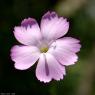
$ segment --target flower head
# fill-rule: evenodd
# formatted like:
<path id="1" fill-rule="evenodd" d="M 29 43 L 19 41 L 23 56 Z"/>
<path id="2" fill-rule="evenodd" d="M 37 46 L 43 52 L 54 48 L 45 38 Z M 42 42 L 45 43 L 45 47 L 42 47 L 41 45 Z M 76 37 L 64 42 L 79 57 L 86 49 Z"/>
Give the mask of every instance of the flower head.
<path id="1" fill-rule="evenodd" d="M 35 19 L 31 18 L 25 19 L 21 22 L 21 25 L 14 28 L 14 35 L 16 38 L 22 45 L 15 45 L 11 50 L 11 59 L 15 62 L 14 67 L 17 69 L 21 70 L 25 70 L 29 68 L 33 65 L 38 61 L 36 71 L 36 76 L 38 80 L 45 82 L 50 82 L 52 79 L 57 80 L 63 79 L 64 75 L 66 74 L 65 67 L 66 66 L 74 64 L 78 60 L 78 56 L 76 54 L 80 49 L 81 45 L 79 43 L 80 41 L 74 38 L 70 37 L 62 37 L 68 32 L 69 26 L 69 22 L 66 21 L 68 20 L 62 17 L 58 17 L 58 15 L 54 12 L 47 12 L 42 18 L 41 23 L 39 28 L 39 26 Z"/>

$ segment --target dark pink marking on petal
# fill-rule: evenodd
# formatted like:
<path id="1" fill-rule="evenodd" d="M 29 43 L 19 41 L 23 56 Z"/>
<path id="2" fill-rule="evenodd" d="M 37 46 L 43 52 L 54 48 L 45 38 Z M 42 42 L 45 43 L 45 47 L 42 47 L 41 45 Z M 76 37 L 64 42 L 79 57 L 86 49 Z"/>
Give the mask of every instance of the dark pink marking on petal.
<path id="1" fill-rule="evenodd" d="M 57 16 L 58 15 L 54 12 L 51 12 L 51 17 L 53 18 Z"/>
<path id="2" fill-rule="evenodd" d="M 51 20 L 53 18 L 57 17 L 57 16 L 56 12 L 52 12 L 48 11 L 43 17 L 43 19 L 46 19 Z"/>
<path id="3" fill-rule="evenodd" d="M 51 17 L 49 10 L 43 17 L 43 19 L 49 19 L 50 20 L 51 19 L 50 15 Z"/>
<path id="4" fill-rule="evenodd" d="M 29 19 L 25 19 L 21 22 L 21 26 L 25 27 L 35 25 L 33 24 L 37 24 L 36 23 L 35 19 L 31 18 L 27 18 Z"/>
<path id="5" fill-rule="evenodd" d="M 49 70 L 46 58 L 45 59 L 45 66 L 46 74 L 48 77 L 49 73 Z"/>

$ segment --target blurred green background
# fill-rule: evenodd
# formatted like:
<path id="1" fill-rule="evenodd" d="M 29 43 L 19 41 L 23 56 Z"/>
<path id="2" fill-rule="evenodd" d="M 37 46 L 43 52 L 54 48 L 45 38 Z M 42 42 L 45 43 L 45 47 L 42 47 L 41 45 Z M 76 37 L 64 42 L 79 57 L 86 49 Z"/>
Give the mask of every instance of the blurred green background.
<path id="1" fill-rule="evenodd" d="M 15 95 L 95 95 L 95 0 L 0 0 L 0 93 L 10 93 L 10 95 L 15 92 Z M 70 23 L 70 28 L 68 34 L 65 36 L 71 36 L 80 39 L 82 46 L 81 50 L 78 54 L 79 58 L 79 60 L 76 64 L 72 66 L 66 67 L 67 73 L 67 74 L 63 80 L 56 82 L 58 81 L 53 81 L 49 83 L 45 84 L 38 81 L 35 76 L 35 71 L 36 65 L 29 69 L 24 71 L 20 71 L 15 69 L 14 66 L 14 62 L 11 61 L 10 56 L 10 50 L 13 45 L 18 44 L 19 44 L 16 40 L 13 34 L 13 30 L 14 26 L 16 26 L 20 24 L 21 20 L 28 17 L 32 17 L 36 19 L 40 24 L 40 20 L 43 14 L 49 10 L 54 11 L 55 11 L 61 16 L 63 16 L 67 18 Z"/>

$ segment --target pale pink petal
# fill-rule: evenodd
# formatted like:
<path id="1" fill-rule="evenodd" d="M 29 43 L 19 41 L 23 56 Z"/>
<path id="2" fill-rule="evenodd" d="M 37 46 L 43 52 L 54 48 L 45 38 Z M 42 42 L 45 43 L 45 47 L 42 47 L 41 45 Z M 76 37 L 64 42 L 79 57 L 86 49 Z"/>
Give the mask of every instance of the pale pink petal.
<path id="1" fill-rule="evenodd" d="M 53 79 L 58 80 L 63 79 L 63 75 L 65 75 L 66 74 L 65 67 L 59 64 L 57 60 L 56 60 L 54 56 L 48 53 L 46 53 L 46 59 L 49 70 L 49 74 L 52 78 Z"/>
<path id="2" fill-rule="evenodd" d="M 25 45 L 34 45 L 38 44 L 38 43 L 41 38 L 41 36 L 40 29 L 35 19 L 29 18 L 24 20 L 23 20 L 21 24 L 21 26 L 18 26 L 14 28 L 14 34 L 17 40 L 21 43 Z"/>
<path id="3" fill-rule="evenodd" d="M 69 26 L 69 22 L 67 22 L 67 20 L 62 17 L 58 17 L 56 13 L 54 12 L 50 12 L 52 13 L 48 12 L 42 17 L 41 24 L 41 31 L 43 35 L 44 38 L 48 40 L 53 40 L 59 38 L 63 36 L 68 32 Z"/>
<path id="4" fill-rule="evenodd" d="M 46 83 L 46 82 L 50 82 L 51 80 L 51 76 L 49 74 L 49 69 L 47 65 L 45 54 L 41 54 L 40 58 L 37 65 L 36 71 L 36 75 L 37 79 Z"/>
<path id="5" fill-rule="evenodd" d="M 38 59 L 40 55 L 40 52 L 38 48 L 33 46 L 16 46 L 18 45 L 14 46 L 11 50 L 11 56 L 12 60 L 16 63 L 14 65 L 16 69 L 24 70 L 30 68 Z"/>
<path id="6" fill-rule="evenodd" d="M 36 72 L 36 76 L 38 79 L 38 80 L 42 81 L 46 83 L 46 82 L 50 82 L 52 78 L 53 79 L 58 80 L 63 79 L 63 75 L 65 75 L 66 74 L 65 69 L 65 67 L 59 64 L 55 58 L 53 58 L 55 57 L 48 53 L 45 54 L 42 54 L 40 57 L 39 61 L 37 65 Z"/>
<path id="7" fill-rule="evenodd" d="M 59 62 L 63 65 L 67 65 L 66 66 L 70 65 L 75 64 L 75 63 L 78 59 L 78 55 L 77 57 L 76 52 L 78 52 L 80 49 L 81 45 L 80 45 L 78 40 L 70 37 L 64 37 L 66 38 L 59 39 L 54 42 L 51 46 L 51 47 L 48 52 L 54 55 L 55 57 L 58 61 Z"/>
<path id="8" fill-rule="evenodd" d="M 75 52 L 75 53 L 80 51 L 81 45 L 79 43 L 80 41 L 74 38 L 70 37 L 66 37 L 56 40 L 56 42 L 57 46 L 62 48 L 65 47 L 63 48 L 69 51 Z"/>

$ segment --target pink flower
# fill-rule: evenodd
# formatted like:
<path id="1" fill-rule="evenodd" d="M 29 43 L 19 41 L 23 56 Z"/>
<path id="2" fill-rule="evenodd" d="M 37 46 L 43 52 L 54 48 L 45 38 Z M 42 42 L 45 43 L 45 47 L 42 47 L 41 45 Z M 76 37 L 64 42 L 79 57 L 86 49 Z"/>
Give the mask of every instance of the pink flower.
<path id="1" fill-rule="evenodd" d="M 49 82 L 53 79 L 56 80 L 58 80 L 63 79 L 66 74 L 65 66 L 71 65 L 76 63 L 75 62 L 78 60 L 78 56 L 76 54 L 80 49 L 81 45 L 79 43 L 80 41 L 74 38 L 70 37 L 63 37 L 68 31 L 69 27 L 69 23 L 66 19 L 62 17 L 58 17 L 58 15 L 54 12 L 47 12 L 42 18 L 40 28 L 39 26 L 35 19 L 31 18 L 25 19 L 21 22 L 21 26 L 18 26 L 14 28 L 14 35 L 19 42 L 24 45 L 15 45 L 11 50 L 11 59 L 15 62 L 14 66 L 15 68 L 20 70 L 24 70 L 29 68 L 37 62 L 36 75 L 37 79 L 44 82 L 44 83 Z"/>

